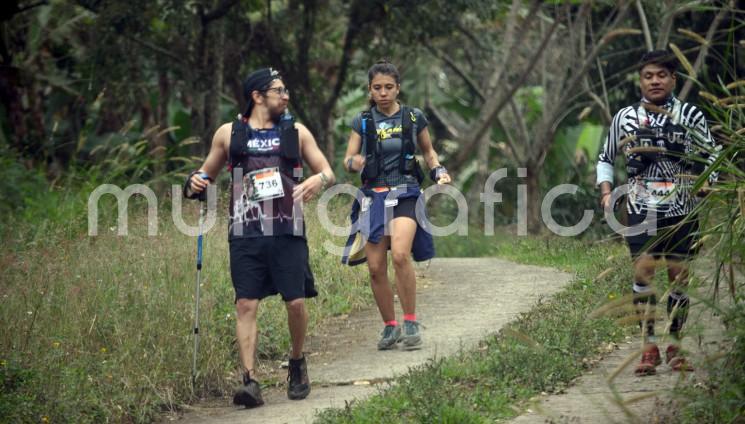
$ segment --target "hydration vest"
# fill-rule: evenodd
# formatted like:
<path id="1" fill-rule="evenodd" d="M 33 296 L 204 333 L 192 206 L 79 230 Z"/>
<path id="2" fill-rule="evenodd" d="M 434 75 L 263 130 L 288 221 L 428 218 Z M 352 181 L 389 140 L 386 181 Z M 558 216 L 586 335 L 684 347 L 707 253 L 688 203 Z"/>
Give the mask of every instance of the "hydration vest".
<path id="1" fill-rule="evenodd" d="M 638 128 L 635 132 L 637 147 L 646 147 L 663 148 L 661 152 L 645 152 L 629 154 L 627 158 L 627 171 L 630 176 L 640 175 L 652 163 L 658 161 L 668 161 L 681 164 L 684 168 L 688 168 L 692 165 L 686 157 L 687 129 L 680 125 L 681 120 L 682 102 L 674 98 L 670 114 L 665 121 L 664 126 L 652 128 L 649 115 L 641 103 L 635 104 Z"/>
<path id="2" fill-rule="evenodd" d="M 299 139 L 298 132 L 294 125 L 295 121 L 291 114 L 287 113 L 281 117 L 277 126 L 279 137 L 280 148 L 279 152 L 280 162 L 280 171 L 294 180 L 296 183 L 301 181 L 302 177 L 302 162 L 300 152 Z M 237 160 L 244 160 L 248 152 L 244 147 L 251 138 L 253 130 L 248 123 L 248 118 L 243 117 L 235 120 L 232 126 L 230 146 L 230 166 L 231 170 L 235 166 Z M 257 153 L 255 152 L 251 155 L 274 155 L 274 153 Z"/>
<path id="3" fill-rule="evenodd" d="M 240 118 L 233 122 L 229 150 L 229 168 L 231 172 L 231 183 L 229 217 L 229 239 L 236 237 L 254 237 L 268 235 L 303 235 L 302 214 L 297 215 L 293 203 L 292 193 L 294 188 L 302 179 L 302 168 L 298 132 L 290 115 L 286 113 L 274 128 L 259 131 L 250 127 L 247 118 Z M 236 179 L 234 169 L 241 169 L 241 179 Z"/>
<path id="4" fill-rule="evenodd" d="M 381 175 L 383 161 L 382 146 L 377 131 L 377 126 L 373 117 L 372 109 L 361 112 L 361 125 L 362 141 L 361 152 L 367 162 L 361 174 L 362 182 L 373 180 Z M 416 119 L 413 109 L 402 104 L 400 108 L 401 116 L 401 136 L 402 144 L 399 160 L 399 170 L 402 175 L 414 175 L 420 184 L 424 178 L 414 155 L 416 150 L 416 135 L 414 131 L 414 126 Z"/>

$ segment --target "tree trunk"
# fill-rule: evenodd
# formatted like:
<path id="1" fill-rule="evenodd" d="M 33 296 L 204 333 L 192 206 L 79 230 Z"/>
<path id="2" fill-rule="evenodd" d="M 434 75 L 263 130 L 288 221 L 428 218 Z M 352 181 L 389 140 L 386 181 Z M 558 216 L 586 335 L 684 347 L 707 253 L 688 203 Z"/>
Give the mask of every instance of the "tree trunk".
<path id="1" fill-rule="evenodd" d="M 527 221 L 529 234 L 534 235 L 538 235 L 541 231 L 541 215 L 540 211 L 541 205 L 540 176 L 540 168 L 530 161 L 526 167 L 528 172 L 526 178 L 528 202 L 527 207 Z"/>
<path id="2" fill-rule="evenodd" d="M 658 50 L 665 49 L 667 46 L 677 12 L 674 1 L 670 0 L 666 0 L 663 7 L 666 12 L 663 16 L 664 18 L 658 32 L 658 38 L 655 47 Z"/>
<path id="3" fill-rule="evenodd" d="M 687 79 L 678 97 L 681 101 L 685 101 L 688 95 L 692 89 L 698 73 L 703 65 L 715 33 L 719 25 L 730 9 L 734 9 L 734 1 L 730 0 L 730 1 L 727 7 L 722 7 L 715 17 L 707 31 L 706 38 L 705 37 L 706 43 L 702 45 L 698 55 L 693 66 L 693 75 L 690 75 L 690 79 Z"/>
<path id="4" fill-rule="evenodd" d="M 200 22 L 201 26 L 201 30 L 195 44 L 195 56 L 193 62 L 196 66 L 196 70 L 190 74 L 191 78 L 191 91 L 194 97 L 191 106 L 191 116 L 192 134 L 200 139 L 199 147 L 194 148 L 199 150 L 193 153 L 202 156 L 206 156 L 209 146 L 209 142 L 211 135 L 207 133 L 207 108 L 210 84 L 207 80 L 210 73 L 208 66 L 209 59 L 210 43 L 209 22 L 205 22 L 202 18 Z"/>
<path id="5" fill-rule="evenodd" d="M 489 173 L 489 151 L 490 135 L 488 134 L 481 138 L 478 148 L 476 157 L 477 163 L 477 169 L 467 195 L 469 207 L 469 222 L 484 222 L 481 218 L 481 202 L 480 195 L 483 191 L 485 183 Z"/>
<path id="6" fill-rule="evenodd" d="M 194 84 L 193 97 L 191 103 L 191 123 L 192 135 L 199 138 L 201 142 L 195 145 L 193 154 L 203 156 L 207 153 L 206 146 L 210 137 L 205 132 L 204 115 L 203 115 L 205 100 L 205 94 L 199 89 L 200 85 L 198 82 Z"/>
<path id="7" fill-rule="evenodd" d="M 244 113 L 247 106 L 247 103 L 243 94 L 243 90 L 241 76 L 238 75 L 238 67 L 233 68 L 235 74 L 226 81 L 225 84 L 232 95 L 235 99 L 237 104 L 237 113 Z"/>
<path id="8" fill-rule="evenodd" d="M 489 130 L 496 120 L 499 113 L 514 95 L 519 88 L 527 81 L 528 77 L 542 55 L 553 35 L 560 21 L 556 19 L 543 38 L 540 44 L 528 62 L 525 68 L 521 69 L 516 81 L 506 89 L 501 92 L 499 96 L 488 96 L 487 100 L 482 106 L 479 114 L 476 120 L 471 124 L 471 130 L 465 137 L 466 141 L 452 162 L 455 169 L 459 169 L 464 163 L 468 161 L 475 145 L 478 143 L 478 139 L 489 133 Z M 527 25 L 520 30 L 527 33 Z"/>
<path id="9" fill-rule="evenodd" d="M 158 71 L 158 101 L 156 113 L 156 119 L 158 127 L 158 132 L 153 139 L 151 145 L 151 149 L 155 162 L 153 172 L 156 179 L 167 172 L 165 158 L 166 160 L 166 152 L 168 145 L 169 133 L 165 131 L 169 126 L 169 115 L 170 83 L 167 69 L 165 66 L 161 66 Z M 161 183 L 159 183 L 155 190 L 160 193 L 166 187 Z"/>
<path id="10" fill-rule="evenodd" d="M 55 146 L 52 144 L 54 140 L 49 139 L 46 134 L 46 130 L 43 107 L 43 90 L 33 76 L 28 76 L 29 82 L 27 90 L 28 96 L 28 110 L 25 112 L 29 130 L 29 138 L 28 143 L 31 155 L 37 157 L 42 161 L 47 161 L 56 158 Z"/>
<path id="11" fill-rule="evenodd" d="M 324 144 L 318 144 L 322 147 L 325 143 L 325 154 L 327 159 L 332 167 L 334 163 L 335 149 L 335 141 L 332 134 L 335 134 L 333 126 L 334 121 L 332 114 L 326 114 L 326 118 L 323 123 L 323 141 L 319 142 Z"/>
<path id="12" fill-rule="evenodd" d="M 4 65 L 0 67 L 0 97 L 7 114 L 11 128 L 10 136 L 11 138 L 11 145 L 20 153 L 25 154 L 24 140 L 28 138 L 28 129 L 26 125 L 25 116 L 21 99 L 19 75 L 18 68 Z"/>

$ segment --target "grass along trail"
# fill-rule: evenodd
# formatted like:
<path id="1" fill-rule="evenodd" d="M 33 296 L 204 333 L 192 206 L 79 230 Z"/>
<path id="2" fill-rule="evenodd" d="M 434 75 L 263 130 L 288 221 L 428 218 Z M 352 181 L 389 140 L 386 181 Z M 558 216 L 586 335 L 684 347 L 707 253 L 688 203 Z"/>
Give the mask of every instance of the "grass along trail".
<path id="1" fill-rule="evenodd" d="M 584 424 L 601 423 L 619 423 L 678 422 L 681 418 L 675 416 L 677 408 L 673 402 L 675 390 L 684 387 L 705 387 L 709 365 L 724 352 L 731 343 L 727 336 L 719 312 L 708 303 L 713 296 L 713 287 L 697 289 L 697 295 L 692 297 L 692 305 L 684 331 L 682 346 L 694 368 L 694 372 L 674 372 L 665 362 L 665 350 L 671 341 L 669 336 L 663 336 L 663 328 L 669 323 L 663 302 L 657 302 L 657 319 L 658 345 L 663 363 L 656 368 L 656 375 L 640 377 L 634 375 L 634 370 L 639 361 L 642 342 L 640 334 L 629 336 L 619 344 L 608 344 L 610 353 L 576 381 L 565 393 L 539 396 L 527 404 L 525 413 L 508 423 L 513 424 L 566 423 Z M 722 286 L 717 294 L 724 304 L 731 303 L 731 298 Z M 712 276 L 705 276 L 702 281 L 712 281 Z"/>
<path id="2" fill-rule="evenodd" d="M 382 326 L 377 310 L 373 307 L 353 314 L 347 318 L 314 330 L 308 344 L 309 373 L 313 385 L 310 396 L 304 401 L 288 401 L 284 392 L 284 384 L 265 392 L 265 406 L 250 410 L 229 405 L 230 399 L 192 408 L 179 423 L 238 423 L 242 422 L 287 423 L 312 422 L 317 410 L 330 407 L 344 407 L 346 402 L 366 397 L 377 392 L 376 386 L 408 371 L 410 367 L 420 366 L 438 358 L 454 355 L 463 349 L 474 349 L 485 338 L 564 287 L 571 279 L 572 275 L 549 268 L 518 264 L 504 260 L 491 258 L 444 258 L 432 260 L 431 264 L 418 267 L 417 314 L 424 327 L 423 332 L 424 344 L 422 349 L 415 351 L 392 350 L 380 352 L 375 347 Z"/>

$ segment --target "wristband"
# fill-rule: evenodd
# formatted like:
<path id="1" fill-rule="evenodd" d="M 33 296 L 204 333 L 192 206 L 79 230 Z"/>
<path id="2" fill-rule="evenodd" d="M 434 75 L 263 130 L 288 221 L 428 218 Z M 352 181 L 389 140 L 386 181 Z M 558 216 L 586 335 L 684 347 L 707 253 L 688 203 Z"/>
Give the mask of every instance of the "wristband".
<path id="1" fill-rule="evenodd" d="M 346 165 L 347 163 L 347 171 L 350 172 L 354 172 L 354 170 L 352 168 L 353 161 L 353 157 L 351 157 L 347 160 Z"/>
<path id="2" fill-rule="evenodd" d="M 196 193 L 192 191 L 190 186 L 191 182 L 191 178 L 195 175 L 199 175 L 203 180 L 211 181 L 211 179 L 207 173 L 201 170 L 197 170 L 190 173 L 187 178 L 183 188 L 183 196 L 188 199 L 196 199 L 203 200 L 206 193 L 204 190 L 200 193 Z"/>
<path id="3" fill-rule="evenodd" d="M 318 174 L 321 179 L 322 183 L 322 189 L 326 189 L 328 185 L 329 180 L 327 176 L 322 172 L 319 172 Z"/>
<path id="4" fill-rule="evenodd" d="M 437 183 L 439 179 L 443 174 L 448 174 L 447 170 L 444 166 L 440 165 L 437 166 L 431 169 L 429 174 L 430 178 L 433 182 Z"/>

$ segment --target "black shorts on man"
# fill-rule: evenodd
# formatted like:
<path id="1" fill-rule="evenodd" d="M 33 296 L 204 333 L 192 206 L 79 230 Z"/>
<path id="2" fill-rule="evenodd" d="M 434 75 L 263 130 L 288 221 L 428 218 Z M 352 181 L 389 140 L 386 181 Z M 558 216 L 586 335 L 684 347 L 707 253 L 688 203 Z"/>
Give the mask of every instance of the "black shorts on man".
<path id="1" fill-rule="evenodd" d="M 670 217 L 658 217 L 656 222 L 644 223 L 647 218 L 647 213 L 636 214 L 632 213 L 628 215 L 628 226 L 633 235 L 623 236 L 629 247 L 632 258 L 636 258 L 645 253 L 652 255 L 656 258 L 665 258 L 681 260 L 691 259 L 695 254 L 697 249 L 696 243 L 699 237 L 699 222 L 695 216 L 686 215 Z M 642 227 L 637 227 L 646 225 L 657 230 L 655 235 L 649 235 L 647 231 L 639 232 Z"/>
<path id="2" fill-rule="evenodd" d="M 314 280 L 308 261 L 309 256 L 306 238 L 287 235 L 232 239 L 229 243 L 231 276 L 235 292 L 235 301 L 242 298 L 249 299 L 262 299 L 271 295 L 280 294 L 285 302 L 301 298 L 310 298 L 318 295 L 314 285 Z"/>

